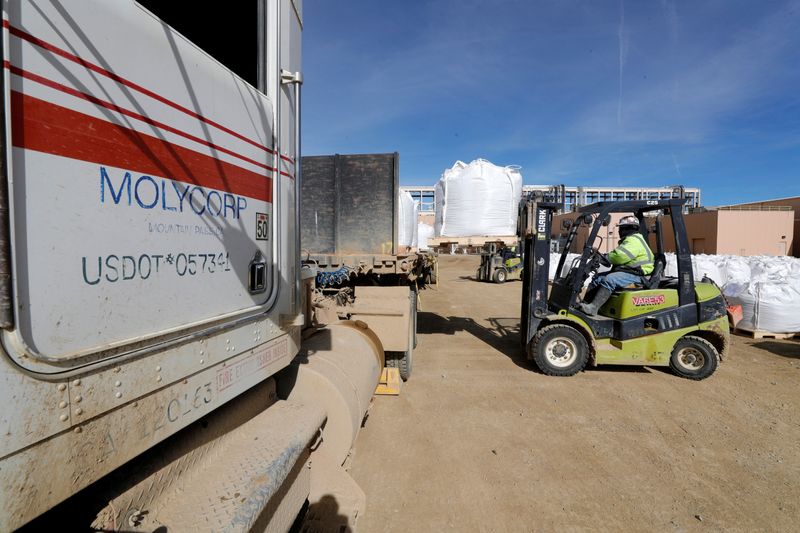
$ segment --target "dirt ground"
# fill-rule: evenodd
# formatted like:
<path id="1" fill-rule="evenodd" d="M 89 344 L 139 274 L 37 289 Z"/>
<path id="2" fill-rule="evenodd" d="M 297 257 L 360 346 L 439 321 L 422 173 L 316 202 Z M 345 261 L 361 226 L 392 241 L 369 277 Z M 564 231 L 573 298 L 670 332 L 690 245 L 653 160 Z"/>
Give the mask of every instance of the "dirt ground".
<path id="1" fill-rule="evenodd" d="M 474 281 L 478 258 L 470 256 L 441 257 L 439 290 L 422 291 L 413 374 L 399 397 L 377 397 L 356 444 L 351 473 L 367 494 L 367 512 L 357 523 L 360 532 L 407 531 L 798 531 L 800 527 L 800 340 L 755 340 L 734 336 L 731 352 L 713 377 L 699 383 L 681 379 L 660 368 L 594 367 L 568 379 L 543 376 L 528 364 L 518 342 L 521 281 L 497 285 Z"/>

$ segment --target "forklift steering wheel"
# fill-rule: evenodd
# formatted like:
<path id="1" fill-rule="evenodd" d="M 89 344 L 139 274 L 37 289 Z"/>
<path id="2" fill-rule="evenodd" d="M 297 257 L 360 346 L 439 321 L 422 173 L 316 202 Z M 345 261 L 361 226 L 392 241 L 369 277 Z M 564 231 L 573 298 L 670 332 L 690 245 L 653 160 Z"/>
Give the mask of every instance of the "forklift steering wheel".
<path id="1" fill-rule="evenodd" d="M 599 252 L 598 248 L 592 248 L 592 254 L 599 264 L 605 267 L 611 267 L 612 265 L 611 263 L 605 255 Z"/>

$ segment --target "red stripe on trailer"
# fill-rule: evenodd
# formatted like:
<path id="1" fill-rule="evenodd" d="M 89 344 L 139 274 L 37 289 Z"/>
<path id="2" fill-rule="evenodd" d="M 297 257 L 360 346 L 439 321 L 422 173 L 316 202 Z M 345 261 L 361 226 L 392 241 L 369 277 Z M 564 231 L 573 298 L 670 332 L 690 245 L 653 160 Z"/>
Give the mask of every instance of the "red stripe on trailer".
<path id="1" fill-rule="evenodd" d="M 37 46 L 54 54 L 82 66 L 88 70 L 95 72 L 145 95 L 201 121 L 271 154 L 276 152 L 264 145 L 226 127 L 221 124 L 164 97 L 138 84 L 54 45 L 32 35 L 23 30 L 10 25 L 9 20 L 3 19 L 3 26 L 9 30 L 10 34 Z M 293 159 L 280 154 L 280 158 L 295 164 Z"/>
<path id="2" fill-rule="evenodd" d="M 161 129 L 183 137 L 221 152 L 273 172 L 275 169 L 263 163 L 241 155 L 233 151 L 217 145 L 198 137 L 184 132 L 178 129 L 122 107 L 87 93 L 82 92 L 12 65 L 7 65 L 12 73 L 21 77 L 85 100 L 97 105 L 117 112 Z"/>
<path id="3" fill-rule="evenodd" d="M 59 156 L 176 180 L 268 202 L 272 202 L 272 178 L 138 131 L 15 91 L 11 91 L 12 135 L 12 146 Z"/>

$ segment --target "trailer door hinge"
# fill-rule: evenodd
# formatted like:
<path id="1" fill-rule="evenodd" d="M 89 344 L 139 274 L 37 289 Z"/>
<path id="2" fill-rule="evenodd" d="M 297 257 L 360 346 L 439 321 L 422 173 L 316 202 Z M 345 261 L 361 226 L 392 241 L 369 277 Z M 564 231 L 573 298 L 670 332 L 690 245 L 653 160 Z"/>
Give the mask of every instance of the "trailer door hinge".
<path id="1" fill-rule="evenodd" d="M 281 82 L 283 85 L 294 84 L 298 84 L 302 85 L 303 81 L 303 77 L 301 72 L 292 72 L 282 69 L 281 72 Z"/>

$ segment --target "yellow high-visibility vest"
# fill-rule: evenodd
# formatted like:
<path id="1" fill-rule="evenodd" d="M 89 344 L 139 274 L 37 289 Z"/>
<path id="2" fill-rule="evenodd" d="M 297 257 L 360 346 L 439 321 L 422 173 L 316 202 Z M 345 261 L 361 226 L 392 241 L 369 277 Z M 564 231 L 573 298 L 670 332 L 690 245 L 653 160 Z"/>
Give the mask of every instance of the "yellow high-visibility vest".
<path id="1" fill-rule="evenodd" d="M 654 270 L 654 258 L 653 254 L 642 235 L 637 232 L 625 238 L 619 246 L 614 250 L 608 253 L 608 260 L 615 266 L 622 266 L 630 268 L 634 268 L 639 267 L 645 275 L 649 275 Z"/>

